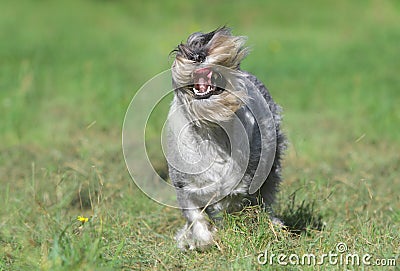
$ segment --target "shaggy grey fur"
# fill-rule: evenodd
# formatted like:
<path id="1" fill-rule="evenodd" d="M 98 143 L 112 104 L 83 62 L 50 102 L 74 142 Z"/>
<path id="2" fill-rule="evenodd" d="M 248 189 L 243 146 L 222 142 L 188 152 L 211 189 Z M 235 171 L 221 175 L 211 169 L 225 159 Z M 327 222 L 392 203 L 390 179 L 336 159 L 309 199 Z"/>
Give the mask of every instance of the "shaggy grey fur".
<path id="1" fill-rule="evenodd" d="M 281 157 L 286 145 L 285 137 L 280 128 L 281 118 L 281 109 L 273 100 L 265 86 L 253 75 L 240 69 L 240 62 L 249 52 L 244 46 L 245 37 L 233 36 L 228 28 L 224 27 L 209 33 L 195 33 L 190 36 L 185 44 L 180 44 L 174 51 L 176 57 L 172 67 L 173 85 L 175 92 L 169 115 L 169 127 L 167 158 L 169 165 L 169 175 L 177 192 L 177 198 L 187 223 L 177 234 L 176 238 L 181 249 L 202 249 L 214 244 L 215 227 L 206 217 L 216 218 L 221 211 L 234 212 L 246 206 L 259 204 L 269 210 L 281 181 Z M 272 156 L 268 155 L 271 170 L 265 173 L 262 180 L 255 193 L 249 193 L 258 166 L 266 167 L 268 161 L 260 161 L 262 145 L 272 146 Z M 261 112 L 261 120 L 256 118 L 255 111 Z M 264 131 L 269 135 L 266 142 L 262 137 Z"/>

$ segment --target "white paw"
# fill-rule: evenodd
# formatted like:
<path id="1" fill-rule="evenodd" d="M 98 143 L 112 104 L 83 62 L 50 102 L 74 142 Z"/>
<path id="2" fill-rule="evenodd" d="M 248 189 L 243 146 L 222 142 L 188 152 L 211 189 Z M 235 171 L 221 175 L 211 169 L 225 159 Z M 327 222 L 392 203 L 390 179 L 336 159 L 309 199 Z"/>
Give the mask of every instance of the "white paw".
<path id="1" fill-rule="evenodd" d="M 176 234 L 176 239 L 178 243 L 178 247 L 182 250 L 203 250 L 215 244 L 213 235 L 216 231 L 215 226 L 210 229 L 208 223 L 202 222 L 195 222 L 190 226 L 186 225 Z"/>

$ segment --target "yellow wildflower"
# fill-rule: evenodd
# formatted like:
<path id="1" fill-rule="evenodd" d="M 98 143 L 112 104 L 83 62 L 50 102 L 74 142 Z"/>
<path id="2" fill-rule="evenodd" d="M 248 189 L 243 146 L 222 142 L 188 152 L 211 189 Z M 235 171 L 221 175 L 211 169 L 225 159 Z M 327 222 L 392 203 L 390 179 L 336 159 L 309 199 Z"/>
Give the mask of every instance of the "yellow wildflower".
<path id="1" fill-rule="evenodd" d="M 85 222 L 88 222 L 88 218 L 83 216 L 78 216 L 77 219 L 78 221 L 82 222 L 83 225 Z"/>

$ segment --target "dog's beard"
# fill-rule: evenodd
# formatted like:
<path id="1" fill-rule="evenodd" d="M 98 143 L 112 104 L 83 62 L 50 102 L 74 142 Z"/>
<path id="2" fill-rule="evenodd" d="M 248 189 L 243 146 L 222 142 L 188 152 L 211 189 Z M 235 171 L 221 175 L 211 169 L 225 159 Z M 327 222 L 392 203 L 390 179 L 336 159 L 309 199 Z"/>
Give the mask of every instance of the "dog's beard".
<path id="1" fill-rule="evenodd" d="M 242 47 L 245 41 L 244 37 L 231 36 L 229 29 L 223 28 L 209 34 L 194 33 L 188 39 L 187 44 L 180 44 L 176 50 L 176 58 L 172 66 L 173 86 L 175 90 L 177 100 L 184 105 L 190 118 L 196 122 L 203 120 L 214 122 L 228 121 L 234 114 L 244 103 L 247 98 L 244 76 L 239 69 L 240 61 L 244 58 L 247 53 L 247 49 Z"/>

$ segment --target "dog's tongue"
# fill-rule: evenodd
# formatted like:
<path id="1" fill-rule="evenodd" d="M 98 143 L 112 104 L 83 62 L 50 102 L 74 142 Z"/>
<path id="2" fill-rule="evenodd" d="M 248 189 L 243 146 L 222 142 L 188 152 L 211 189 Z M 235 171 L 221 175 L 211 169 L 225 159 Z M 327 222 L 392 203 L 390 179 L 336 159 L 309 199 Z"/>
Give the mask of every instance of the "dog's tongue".
<path id="1" fill-rule="evenodd" d="M 197 83 L 196 81 L 195 87 L 199 92 L 203 93 L 207 91 L 208 83 L 208 82 L 205 78 L 201 77 L 202 78 L 198 78 Z"/>
<path id="2" fill-rule="evenodd" d="M 194 87 L 201 93 L 205 93 L 207 90 L 208 86 L 212 85 L 211 84 L 211 80 L 212 72 L 210 69 L 206 68 L 202 68 L 195 71 L 194 72 Z"/>

